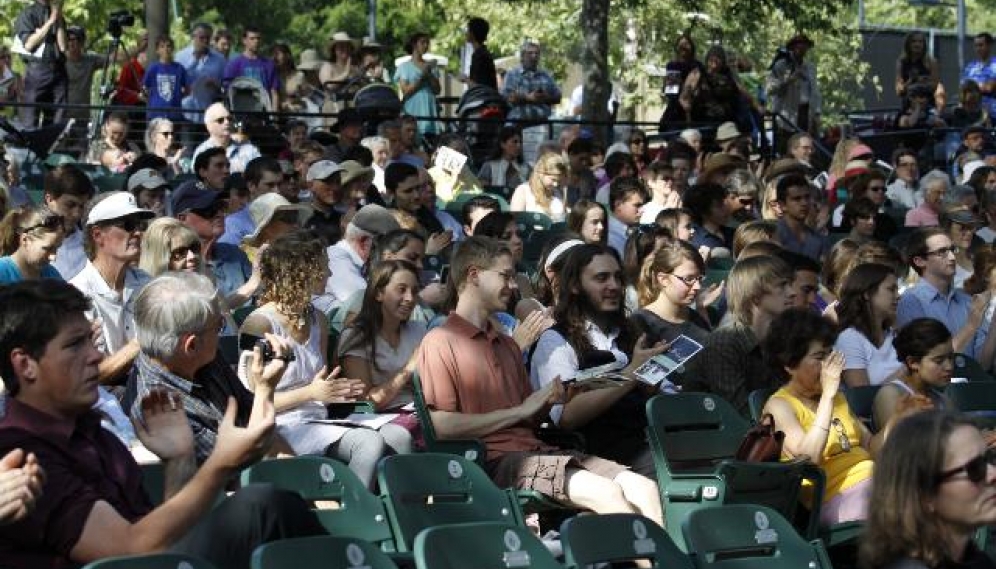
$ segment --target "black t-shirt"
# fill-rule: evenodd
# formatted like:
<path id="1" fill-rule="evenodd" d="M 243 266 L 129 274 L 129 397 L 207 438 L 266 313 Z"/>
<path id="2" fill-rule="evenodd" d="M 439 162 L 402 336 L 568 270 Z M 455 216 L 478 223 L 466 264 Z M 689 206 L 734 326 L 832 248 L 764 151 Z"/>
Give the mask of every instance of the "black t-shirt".
<path id="1" fill-rule="evenodd" d="M 483 44 L 473 52 L 471 59 L 471 64 L 468 77 L 474 83 L 487 86 L 493 89 L 497 90 L 497 73 L 493 57 L 486 46 Z"/>

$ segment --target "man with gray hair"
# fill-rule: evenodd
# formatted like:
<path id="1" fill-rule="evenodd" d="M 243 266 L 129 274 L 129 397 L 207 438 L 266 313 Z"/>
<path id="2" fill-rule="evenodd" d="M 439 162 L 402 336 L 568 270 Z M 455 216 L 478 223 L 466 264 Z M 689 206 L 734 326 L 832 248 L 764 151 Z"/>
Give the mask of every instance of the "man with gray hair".
<path id="1" fill-rule="evenodd" d="M 140 351 L 131 374 L 125 404 L 130 406 L 132 418 L 144 420 L 143 401 L 149 393 L 159 390 L 178 395 L 193 431 L 196 464 L 192 464 L 187 478 L 208 458 L 216 444 L 220 425 L 231 400 L 237 402 L 236 425 L 246 425 L 252 409 L 262 401 L 272 403 L 274 390 L 286 368 L 290 349 L 284 339 L 268 334 L 264 337 L 272 348 L 273 358 L 265 360 L 259 347 L 254 348 L 252 361 L 247 370 L 257 388 L 254 394 L 248 391 L 218 351 L 220 333 L 225 324 L 218 291 L 208 277 L 195 273 L 175 272 L 162 274 L 148 283 L 135 298 L 135 316 Z M 277 437 L 273 443 L 280 449 L 286 449 L 286 443 Z"/>
<path id="2" fill-rule="evenodd" d="M 520 66 L 509 70 L 506 74 L 501 92 L 512 107 L 507 118 L 521 121 L 542 122 L 551 115 L 553 105 L 559 104 L 561 99 L 561 91 L 550 74 L 544 70 L 539 69 L 540 47 L 536 41 L 526 40 L 522 45 L 520 51 Z"/>
<path id="3" fill-rule="evenodd" d="M 386 208 L 376 204 L 370 204 L 360 208 L 347 225 L 342 239 L 327 249 L 331 274 L 326 285 L 326 294 L 322 296 L 321 302 L 329 308 L 342 304 L 355 292 L 365 288 L 367 284 L 362 270 L 370 255 L 374 240 L 380 236 L 400 228 L 398 221 Z"/>

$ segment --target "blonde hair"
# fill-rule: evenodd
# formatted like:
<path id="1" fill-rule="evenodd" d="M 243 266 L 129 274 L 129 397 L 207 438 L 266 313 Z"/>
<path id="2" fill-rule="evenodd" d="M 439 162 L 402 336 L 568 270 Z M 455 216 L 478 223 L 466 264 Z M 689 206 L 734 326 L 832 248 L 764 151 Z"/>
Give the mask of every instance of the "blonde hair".
<path id="1" fill-rule="evenodd" d="M 781 217 L 773 208 L 771 204 L 777 201 L 777 179 L 767 181 L 762 192 L 763 197 L 761 205 L 761 215 L 763 220 L 770 221 L 778 221 Z"/>
<path id="2" fill-rule="evenodd" d="M 840 178 L 844 177 L 846 166 L 849 161 L 849 156 L 852 149 L 861 143 L 860 139 L 853 137 L 840 140 L 837 144 L 828 172 L 831 177 Z"/>
<path id="3" fill-rule="evenodd" d="M 539 207 L 550 215 L 550 205 L 553 196 L 552 191 L 546 188 L 542 182 L 542 176 L 552 174 L 557 174 L 566 175 L 569 167 L 563 157 L 558 154 L 550 153 L 541 155 L 538 160 L 529 179 L 529 187 Z"/>
<path id="4" fill-rule="evenodd" d="M 659 273 L 670 273 L 684 262 L 689 261 L 693 262 L 701 273 L 705 274 L 705 261 L 694 247 L 684 242 L 674 240 L 661 247 L 645 259 L 641 268 L 637 288 L 640 306 L 646 306 L 657 299 L 661 291 L 661 287 L 656 278 Z"/>
<path id="5" fill-rule="evenodd" d="M 787 263 L 776 257 L 751 257 L 739 261 L 734 265 L 727 278 L 726 291 L 730 312 L 735 319 L 741 323 L 750 326 L 753 322 L 753 310 L 761 297 L 787 281 L 791 282 L 794 277 L 793 270 Z"/>
<path id="6" fill-rule="evenodd" d="M 152 222 L 142 236 L 139 268 L 154 277 L 170 270 L 171 255 L 174 244 L 179 247 L 191 245 L 200 242 L 197 234 L 191 229 L 175 218 L 167 217 L 159 217 Z"/>
<path id="7" fill-rule="evenodd" d="M 737 227 L 733 236 L 732 253 L 734 258 L 738 258 L 740 254 L 748 244 L 761 241 L 774 242 L 777 234 L 777 226 L 775 222 L 768 220 L 755 220 L 744 223 Z"/>

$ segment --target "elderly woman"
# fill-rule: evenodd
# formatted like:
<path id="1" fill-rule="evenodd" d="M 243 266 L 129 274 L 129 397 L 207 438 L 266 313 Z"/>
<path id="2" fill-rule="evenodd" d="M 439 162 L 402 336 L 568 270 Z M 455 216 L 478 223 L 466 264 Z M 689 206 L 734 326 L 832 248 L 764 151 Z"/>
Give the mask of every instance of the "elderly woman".
<path id="1" fill-rule="evenodd" d="M 785 383 L 771 396 L 764 408 L 764 413 L 771 413 L 779 429 L 785 433 L 783 460 L 806 456 L 826 473 L 826 486 L 820 513 L 820 522 L 827 526 L 848 521 L 860 520 L 866 518 L 873 466 L 872 455 L 879 447 L 888 428 L 873 436 L 864 424 L 852 413 L 844 396 L 839 390 L 845 359 L 843 354 L 832 350 L 837 332 L 831 322 L 808 309 L 788 309 L 774 320 L 763 344 L 763 351 L 771 372 Z M 804 499 L 812 502 L 813 495 L 804 492 Z"/>
<path id="2" fill-rule="evenodd" d="M 377 461 L 388 452 L 406 453 L 411 451 L 412 439 L 408 431 L 401 426 L 388 424 L 376 429 L 310 422 L 328 418 L 327 403 L 355 400 L 368 392 L 367 386 L 362 380 L 340 378 L 338 367 L 330 371 L 326 361 L 329 325 L 326 316 L 311 306 L 312 295 L 323 293 L 329 276 L 327 256 L 323 242 L 310 232 L 295 232 L 276 239 L 261 255 L 260 261 L 263 291 L 259 306 L 244 322 L 239 334 L 260 338 L 272 334 L 286 341 L 294 355 L 276 388 L 277 431 L 297 454 L 322 454 L 344 461 L 368 487 L 373 488 Z M 250 391 L 258 388 L 249 381 Z"/>
<path id="3" fill-rule="evenodd" d="M 869 569 L 935 569 L 961 567 L 992 568 L 994 563 L 972 540 L 977 528 L 996 524 L 996 452 L 989 448 L 985 437 L 969 418 L 945 411 L 926 411 L 908 417 L 898 423 L 876 459 L 876 474 L 872 489 L 867 525 L 859 549 L 859 566 Z"/>
<path id="4" fill-rule="evenodd" d="M 949 190 L 950 182 L 947 174 L 939 170 L 933 170 L 920 179 L 920 192 L 923 197 L 923 203 L 917 207 L 908 211 L 905 218 L 905 227 L 930 227 L 939 225 L 939 216 L 942 210 L 945 199 Z"/>
<path id="5" fill-rule="evenodd" d="M 171 120 L 161 117 L 151 119 L 146 128 L 144 140 L 146 151 L 166 160 L 172 176 L 182 172 L 182 165 L 179 161 L 185 150 L 179 142 L 179 133 Z"/>

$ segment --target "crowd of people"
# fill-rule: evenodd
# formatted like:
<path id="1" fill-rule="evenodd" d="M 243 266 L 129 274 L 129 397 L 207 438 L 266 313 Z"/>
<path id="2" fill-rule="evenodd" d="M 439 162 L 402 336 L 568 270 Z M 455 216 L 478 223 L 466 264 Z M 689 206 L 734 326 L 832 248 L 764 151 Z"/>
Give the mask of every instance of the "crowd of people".
<path id="1" fill-rule="evenodd" d="M 98 192 L 82 167 L 69 163 L 46 168 L 40 204 L 8 180 L 0 194 L 0 372 L 5 389 L 0 424 L 0 566 L 74 566 L 110 556 L 170 549 L 206 558 L 220 567 L 244 568 L 259 542 L 324 532 L 300 496 L 251 485 L 214 504 L 239 469 L 270 456 L 319 455 L 342 461 L 373 491 L 380 458 L 422 450 L 426 420 L 440 439 L 480 439 L 486 447 L 485 470 L 502 487 L 531 489 L 578 510 L 639 513 L 663 526 L 664 518 L 644 411 L 647 400 L 680 390 L 713 392 L 746 415 L 751 392 L 772 391 L 764 408 L 785 435 L 783 459 L 806 457 L 827 474 L 820 519 L 823 524 L 868 520 L 861 556 L 867 567 L 944 567 L 984 561 L 969 540 L 975 527 L 996 523 L 996 461 L 982 432 L 954 412 L 943 390 L 952 380 L 956 353 L 973 358 L 985 372 L 996 372 L 996 249 L 996 154 L 988 154 L 988 130 L 966 129 L 959 177 L 937 169 L 921 176 L 919 155 L 905 148 L 883 157 L 857 139 L 841 140 L 825 173 L 814 156 L 814 136 L 804 129 L 788 138 L 784 156 L 766 166 L 754 163 L 751 136 L 730 119 L 713 136 L 691 129 L 652 148 L 646 132 L 634 129 L 617 141 L 601 141 L 577 126 L 542 144 L 534 164 L 522 158 L 522 131 L 507 126 L 497 138 L 493 158 L 476 165 L 460 135 L 440 133 L 432 150 L 415 145 L 427 114 L 383 122 L 370 138 L 364 116 L 344 110 L 338 114 L 337 138 L 312 137 L 300 121 L 287 124 L 282 147 L 271 153 L 236 135 L 231 109 L 211 96 L 150 121 L 145 148 L 129 146 L 127 115 L 111 116 L 94 158 L 124 176 L 121 190 Z M 273 101 L 288 102 L 288 54 L 262 64 L 258 31 L 245 30 L 243 54 L 227 61 L 209 42 L 232 39 L 200 24 L 171 65 L 172 42 L 156 40 L 161 60 L 147 70 L 180 71 L 191 56 L 202 76 L 182 80 L 193 98 L 224 85 L 234 67 L 273 87 Z M 690 37 L 676 43 L 689 71 L 678 83 L 675 112 L 713 120 L 729 110 L 701 102 L 704 94 L 741 93 L 720 49 L 710 49 L 705 66 L 696 65 Z M 25 11 L 22 41 L 30 52 L 64 40 L 58 8 L 39 0 Z M 525 121 L 535 120 L 554 99 L 553 88 L 527 69 L 504 77 Z M 394 74 L 408 98 L 437 88 L 425 34 L 411 41 L 412 59 Z M 333 82 L 373 68 L 352 58 L 349 37 L 333 37 L 328 63 L 310 54 L 306 71 Z M 639 380 L 639 370 L 684 337 L 703 349 L 658 385 Z M 466 28 L 474 53 L 470 81 L 496 79 L 486 44 L 487 22 L 474 18 Z M 813 44 L 801 35 L 789 41 L 771 76 L 787 84 L 816 80 L 793 66 Z M 377 427 L 327 423 L 330 404 L 370 401 Z M 165 503 L 155 505 L 144 495 L 137 460 L 165 463 Z M 170 140 L 182 122 L 202 125 L 186 180 Z M 847 407 L 846 389 L 879 385 L 872 422 L 863 422 Z M 536 436 L 541 423 L 584 435 L 585 451 L 555 447 Z M 785 92 L 779 103 L 819 124 L 818 98 Z M 620 382 L 590 390 L 575 380 L 601 365 Z M 469 160 L 458 173 L 435 166 L 434 152 L 459 151 Z M 543 231 L 519 223 L 515 212 L 538 214 L 554 225 Z M 429 412 L 421 416 L 413 410 L 416 376 Z M 538 262 L 525 254 L 526 245 L 543 241 Z M 523 60 L 539 58 L 538 46 L 526 44 Z M 452 197 L 450 207 L 437 207 L 437 193 Z"/>

